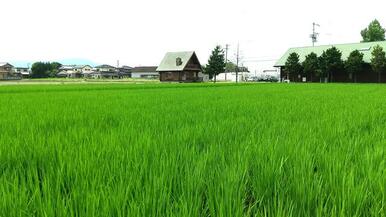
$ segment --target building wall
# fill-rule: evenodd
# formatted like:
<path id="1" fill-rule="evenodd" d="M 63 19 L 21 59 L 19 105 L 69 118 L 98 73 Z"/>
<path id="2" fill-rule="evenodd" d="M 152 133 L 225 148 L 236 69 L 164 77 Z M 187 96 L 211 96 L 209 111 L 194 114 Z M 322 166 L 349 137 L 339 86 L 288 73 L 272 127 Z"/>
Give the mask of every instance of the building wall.
<path id="1" fill-rule="evenodd" d="M 0 67 L 0 80 L 8 79 L 9 77 L 12 73 L 12 67 L 6 66 L 2 66 L 4 67 Z"/>
<path id="2" fill-rule="evenodd" d="M 223 81 L 236 82 L 236 72 L 228 72 L 226 73 L 220 73 L 220 74 L 216 76 L 216 80 L 219 81 Z M 238 81 L 245 81 L 246 78 L 248 73 L 246 72 L 239 72 L 238 75 Z"/>
<path id="3" fill-rule="evenodd" d="M 159 77 L 159 73 L 157 72 L 132 72 L 131 75 L 132 78 L 140 78 L 155 77 Z"/>
<path id="4" fill-rule="evenodd" d="M 198 81 L 200 80 L 198 71 L 178 71 L 176 72 L 160 72 L 160 81 L 169 81 L 186 82 L 193 82 Z"/>

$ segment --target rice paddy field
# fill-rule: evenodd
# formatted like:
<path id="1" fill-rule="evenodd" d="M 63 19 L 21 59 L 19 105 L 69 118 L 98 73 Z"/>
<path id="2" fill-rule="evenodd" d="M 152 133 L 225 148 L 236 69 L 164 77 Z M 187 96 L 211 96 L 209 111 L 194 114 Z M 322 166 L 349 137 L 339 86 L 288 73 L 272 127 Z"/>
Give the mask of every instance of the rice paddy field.
<path id="1" fill-rule="evenodd" d="M 106 216 L 264 216 L 386 216 L 386 85 L 342 84 L 246 84 L 242 85 L 214 84 L 70 84 L 65 85 L 20 85 L 0 87 L 0 217 L 27 216 L 76 216 L 83 217 Z"/>

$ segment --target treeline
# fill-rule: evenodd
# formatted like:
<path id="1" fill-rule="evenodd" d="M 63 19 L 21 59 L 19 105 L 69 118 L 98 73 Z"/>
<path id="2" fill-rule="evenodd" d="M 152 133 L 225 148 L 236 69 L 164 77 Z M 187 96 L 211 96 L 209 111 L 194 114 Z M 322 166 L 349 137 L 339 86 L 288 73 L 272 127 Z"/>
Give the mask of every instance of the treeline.
<path id="1" fill-rule="evenodd" d="M 63 65 L 57 62 L 34 62 L 31 68 L 31 77 L 34 78 L 41 78 L 56 77 L 56 76 L 59 71 L 59 68 Z"/>
<path id="2" fill-rule="evenodd" d="M 351 52 L 346 61 L 342 61 L 342 52 L 335 47 L 333 47 L 323 51 L 322 55 L 318 57 L 316 53 L 312 52 L 306 56 L 304 61 L 301 64 L 299 55 L 295 52 L 290 54 L 285 64 L 284 72 L 285 72 L 288 80 L 291 77 L 296 79 L 296 81 L 300 81 L 304 77 L 309 77 L 312 82 L 314 77 L 318 77 L 322 80 L 323 78 L 330 82 L 334 82 L 334 75 L 338 74 L 345 74 L 348 76 L 351 74 L 353 82 L 357 82 L 357 74 L 365 70 L 366 64 L 363 59 L 364 54 L 357 50 Z M 378 74 L 378 82 L 381 82 L 382 75 L 386 73 L 386 56 L 385 52 L 381 46 L 378 45 L 373 48 L 371 60 L 370 64 L 372 71 Z"/>

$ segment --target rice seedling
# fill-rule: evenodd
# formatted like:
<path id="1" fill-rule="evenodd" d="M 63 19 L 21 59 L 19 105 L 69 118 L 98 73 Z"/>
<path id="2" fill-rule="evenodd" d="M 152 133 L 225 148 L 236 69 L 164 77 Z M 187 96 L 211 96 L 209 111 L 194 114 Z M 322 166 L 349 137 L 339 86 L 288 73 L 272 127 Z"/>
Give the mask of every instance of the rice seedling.
<path id="1" fill-rule="evenodd" d="M 176 84 L 127 85 L 123 84 L 107 84 L 79 85 L 62 85 L 0 86 L 0 216 L 231 216 L 385 216 L 386 194 L 386 86 L 380 85 L 321 84 L 293 85 L 270 84 L 248 85 Z"/>

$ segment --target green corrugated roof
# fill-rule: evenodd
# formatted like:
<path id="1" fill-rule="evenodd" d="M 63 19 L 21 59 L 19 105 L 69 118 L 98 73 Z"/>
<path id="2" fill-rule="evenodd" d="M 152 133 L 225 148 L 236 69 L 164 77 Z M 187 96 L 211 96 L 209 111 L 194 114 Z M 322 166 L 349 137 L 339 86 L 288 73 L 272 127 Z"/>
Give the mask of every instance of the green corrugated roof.
<path id="1" fill-rule="evenodd" d="M 327 45 L 311 47 L 303 47 L 291 48 L 276 62 L 275 67 L 284 66 L 286 61 L 288 57 L 291 53 L 296 52 L 300 57 L 300 62 L 304 61 L 306 56 L 312 52 L 316 53 L 319 56 L 326 50 L 334 46 L 335 47 L 342 52 L 342 60 L 346 60 L 351 52 L 355 50 L 358 50 L 364 54 L 364 61 L 368 63 L 370 63 L 371 57 L 371 53 L 373 49 L 376 45 L 380 45 L 386 52 L 386 41 L 381 41 L 379 42 L 357 43 L 345 44 Z"/>
<path id="2" fill-rule="evenodd" d="M 193 51 L 189 51 L 185 52 L 170 52 L 166 53 L 166 54 L 159 66 L 158 65 L 157 71 L 183 71 L 189 61 L 195 54 L 195 52 Z M 177 58 L 181 58 L 182 64 L 178 66 L 177 67 L 176 60 Z"/>

